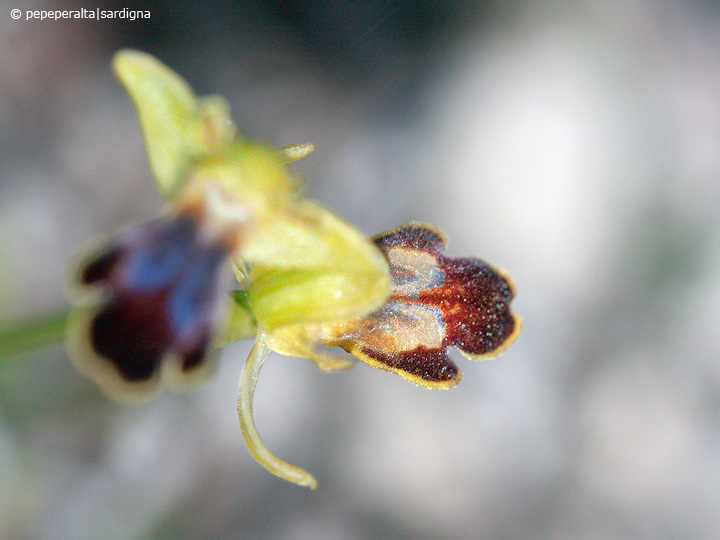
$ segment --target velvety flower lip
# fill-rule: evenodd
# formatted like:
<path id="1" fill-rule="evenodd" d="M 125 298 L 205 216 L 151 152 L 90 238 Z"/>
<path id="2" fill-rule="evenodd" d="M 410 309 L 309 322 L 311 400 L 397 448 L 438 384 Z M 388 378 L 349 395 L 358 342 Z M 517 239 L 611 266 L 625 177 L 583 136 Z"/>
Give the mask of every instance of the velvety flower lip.
<path id="1" fill-rule="evenodd" d="M 428 224 L 410 223 L 375 237 L 374 242 L 384 253 L 389 263 L 394 286 L 393 293 L 383 307 L 365 318 L 354 328 L 333 338 L 328 344 L 339 345 L 366 363 L 398 374 L 413 383 L 432 388 L 448 388 L 457 384 L 463 376 L 446 352 L 453 346 L 470 359 L 492 358 L 504 351 L 516 340 L 521 328 L 521 319 L 511 311 L 510 304 L 515 294 L 514 286 L 508 275 L 476 258 L 451 258 L 444 255 L 446 240 L 442 233 Z"/>

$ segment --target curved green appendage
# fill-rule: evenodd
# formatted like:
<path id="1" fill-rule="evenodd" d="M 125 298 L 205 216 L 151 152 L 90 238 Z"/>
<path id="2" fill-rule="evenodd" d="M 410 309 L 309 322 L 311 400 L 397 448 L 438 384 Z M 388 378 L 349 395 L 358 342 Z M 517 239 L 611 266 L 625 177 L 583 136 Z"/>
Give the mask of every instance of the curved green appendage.
<path id="1" fill-rule="evenodd" d="M 277 457 L 264 445 L 255 425 L 253 415 L 253 399 L 258 377 L 263 364 L 270 352 L 264 334 L 260 332 L 246 362 L 240 377 L 237 407 L 240 425 L 245 443 L 252 456 L 271 473 L 295 484 L 313 489 L 317 488 L 317 481 L 312 474 Z"/>
<path id="2" fill-rule="evenodd" d="M 159 189 L 164 195 L 169 196 L 180 189 L 194 158 L 199 155 L 210 153 L 228 144 L 234 136 L 235 129 L 230 117 L 228 104 L 223 98 L 212 96 L 198 100 L 189 86 L 180 76 L 149 54 L 131 50 L 120 50 L 113 59 L 114 72 L 129 94 L 136 108 L 151 168 Z"/>

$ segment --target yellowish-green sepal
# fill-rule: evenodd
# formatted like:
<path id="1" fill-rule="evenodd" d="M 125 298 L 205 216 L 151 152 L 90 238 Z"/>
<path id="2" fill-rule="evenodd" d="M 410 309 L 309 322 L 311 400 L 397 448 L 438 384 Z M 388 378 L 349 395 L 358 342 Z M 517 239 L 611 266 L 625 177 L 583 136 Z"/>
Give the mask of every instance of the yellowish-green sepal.
<path id="1" fill-rule="evenodd" d="M 190 130 L 190 125 L 197 116 L 198 106 L 194 93 L 184 80 L 173 71 L 149 54 L 131 50 L 121 50 L 114 56 L 113 68 L 116 75 L 126 89 L 135 105 L 143 134 L 151 168 L 161 192 L 167 195 L 177 188 L 176 183 L 187 171 L 190 161 L 191 153 L 188 147 L 187 135 Z"/>
<path id="2" fill-rule="evenodd" d="M 272 222 L 248 239 L 243 255 L 251 264 L 252 285 L 249 291 L 250 302 L 258 324 L 268 331 L 289 324 L 326 322 L 363 316 L 379 307 L 391 293 L 391 282 L 387 262 L 381 252 L 355 229 L 312 201 L 301 201 L 295 205 L 292 212 Z"/>
<path id="3" fill-rule="evenodd" d="M 122 50 L 115 55 L 113 66 L 116 75 L 126 89 L 136 107 L 151 168 L 160 191 L 167 196 L 171 196 L 182 188 L 195 158 L 218 153 L 231 143 L 235 135 L 235 127 L 231 120 L 228 103 L 223 97 L 211 96 L 197 99 L 189 85 L 176 73 L 150 55 L 133 50 Z"/>

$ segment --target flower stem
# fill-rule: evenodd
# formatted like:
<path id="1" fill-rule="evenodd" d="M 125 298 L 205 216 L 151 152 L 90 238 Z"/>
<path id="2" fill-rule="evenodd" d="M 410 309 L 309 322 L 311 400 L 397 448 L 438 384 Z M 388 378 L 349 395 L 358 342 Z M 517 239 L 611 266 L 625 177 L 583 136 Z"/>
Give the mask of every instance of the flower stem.
<path id="1" fill-rule="evenodd" d="M 13 328 L 4 329 L 0 330 L 0 365 L 15 356 L 60 342 L 64 339 L 68 312 L 64 311 L 59 313 L 36 320 L 22 324 Z"/>

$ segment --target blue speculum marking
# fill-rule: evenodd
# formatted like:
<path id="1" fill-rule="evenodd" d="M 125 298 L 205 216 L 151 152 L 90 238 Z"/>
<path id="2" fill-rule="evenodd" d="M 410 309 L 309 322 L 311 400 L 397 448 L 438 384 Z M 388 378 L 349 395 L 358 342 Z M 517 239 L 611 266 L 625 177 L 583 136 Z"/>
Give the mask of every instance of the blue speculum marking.
<path id="1" fill-rule="evenodd" d="M 395 294 L 406 296 L 416 299 L 420 291 L 431 288 L 443 286 L 445 282 L 444 273 L 440 268 L 436 267 L 426 273 L 419 272 L 415 269 L 400 265 L 393 265 L 391 269 Z"/>
<path id="2" fill-rule="evenodd" d="M 434 268 L 431 273 L 427 278 L 426 284 L 422 287 L 422 289 L 427 288 L 439 287 L 444 285 L 445 281 L 444 276 L 444 272 L 439 268 Z"/>
<path id="3" fill-rule="evenodd" d="M 418 317 L 418 310 L 432 313 L 435 320 L 435 325 L 439 328 L 444 328 L 441 310 L 435 307 L 415 302 L 408 302 L 401 300 L 389 300 L 382 309 L 387 315 L 380 319 L 379 325 L 386 331 L 393 331 L 398 330 L 393 325 L 398 324 L 408 330 L 415 328 L 422 323 L 422 319 Z"/>
<path id="4" fill-rule="evenodd" d="M 184 266 L 193 255 L 197 224 L 189 218 L 178 217 L 169 221 L 162 221 L 148 224 L 148 228 L 157 226 L 156 230 L 150 230 L 147 238 L 143 239 L 143 246 L 128 260 L 129 270 L 130 287 L 140 291 L 157 289 L 168 285 L 177 275 L 183 271 Z"/>
<path id="5" fill-rule="evenodd" d="M 187 269 L 179 278 L 169 299 L 168 310 L 172 326 L 176 334 L 181 338 L 198 330 L 210 322 L 207 318 L 212 316 L 211 310 L 215 300 L 220 266 L 225 259 L 226 253 L 220 246 L 212 246 L 194 254 L 193 259 L 188 265 Z"/>

